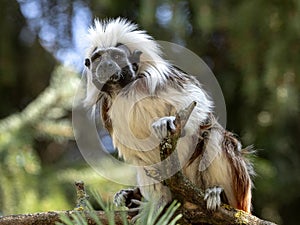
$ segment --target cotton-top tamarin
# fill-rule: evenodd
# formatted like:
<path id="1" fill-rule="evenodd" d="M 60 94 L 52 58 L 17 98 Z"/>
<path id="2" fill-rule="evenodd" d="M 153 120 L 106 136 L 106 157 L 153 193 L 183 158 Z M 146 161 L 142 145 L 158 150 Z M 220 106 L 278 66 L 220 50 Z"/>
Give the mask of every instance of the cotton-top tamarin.
<path id="1" fill-rule="evenodd" d="M 90 46 L 87 52 L 85 63 L 85 71 L 87 86 L 85 105 L 91 106 L 95 104 L 100 104 L 101 110 L 100 116 L 106 128 L 112 137 L 113 143 L 125 161 L 138 166 L 137 179 L 142 196 L 146 199 L 156 201 L 158 205 L 164 205 L 170 202 L 172 198 L 170 191 L 162 182 L 154 182 L 147 174 L 144 166 L 158 165 L 160 161 L 159 142 L 167 135 L 167 131 L 174 129 L 174 116 L 177 111 L 186 107 L 195 100 L 196 105 L 184 129 L 184 134 L 178 141 L 177 150 L 183 173 L 196 185 L 204 190 L 208 209 L 216 209 L 222 201 L 236 208 L 249 212 L 251 207 L 251 177 L 252 169 L 251 165 L 244 157 L 246 150 L 241 148 L 241 144 L 234 135 L 222 128 L 214 118 L 213 113 L 213 102 L 195 78 L 179 69 L 162 58 L 162 53 L 157 42 L 143 30 L 138 30 L 138 26 L 124 19 L 119 18 L 105 21 L 95 20 L 94 26 L 90 28 L 88 36 Z M 120 198 L 121 192 L 115 198 Z"/>

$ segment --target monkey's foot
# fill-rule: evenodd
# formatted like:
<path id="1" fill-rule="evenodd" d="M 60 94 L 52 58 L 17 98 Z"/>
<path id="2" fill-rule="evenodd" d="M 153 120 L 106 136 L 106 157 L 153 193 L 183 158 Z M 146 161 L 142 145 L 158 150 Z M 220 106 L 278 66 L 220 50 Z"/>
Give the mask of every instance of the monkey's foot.
<path id="1" fill-rule="evenodd" d="M 141 205 L 136 203 L 142 200 L 142 196 L 139 189 L 140 188 L 134 188 L 132 189 L 123 189 L 118 192 L 114 195 L 114 204 L 117 206 L 125 206 L 129 208 L 130 209 L 134 209 L 139 207 Z"/>
<path id="2" fill-rule="evenodd" d="M 167 135 L 168 130 L 175 130 L 176 128 L 174 124 L 175 118 L 174 116 L 169 116 L 167 117 L 163 117 L 159 119 L 153 123 L 152 122 L 152 127 L 155 134 L 159 139 L 162 139 L 166 137 Z"/>
<path id="3" fill-rule="evenodd" d="M 135 188 L 133 189 L 125 189 L 121 190 L 115 194 L 114 199 L 114 204 L 117 206 L 125 206 L 128 208 L 129 208 L 128 214 L 131 218 L 131 222 L 134 223 L 140 218 L 140 213 L 139 213 L 142 208 L 144 203 L 140 200 L 142 200 L 142 196 L 139 188 Z"/>
<path id="4" fill-rule="evenodd" d="M 206 189 L 205 193 L 204 200 L 206 200 L 207 205 L 207 209 L 214 210 L 215 210 L 220 206 L 221 202 L 221 193 L 223 190 L 223 188 L 216 186 L 215 187 L 209 188 Z"/>

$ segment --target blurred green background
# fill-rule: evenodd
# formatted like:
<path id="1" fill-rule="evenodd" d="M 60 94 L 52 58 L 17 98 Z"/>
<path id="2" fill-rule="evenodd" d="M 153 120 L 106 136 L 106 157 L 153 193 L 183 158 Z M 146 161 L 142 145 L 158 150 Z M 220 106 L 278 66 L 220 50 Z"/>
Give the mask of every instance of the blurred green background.
<path id="1" fill-rule="evenodd" d="M 109 199 L 121 186 L 99 176 L 85 163 L 76 147 L 71 126 L 71 116 L 72 100 L 79 80 L 82 67 L 85 43 L 84 34 L 94 17 L 104 18 L 123 16 L 137 23 L 141 28 L 147 30 L 154 38 L 183 45 L 197 54 L 208 64 L 218 80 L 225 98 L 227 109 L 227 129 L 238 134 L 244 145 L 253 144 L 258 151 L 254 161 L 256 172 L 253 206 L 253 213 L 258 216 L 282 224 L 299 224 L 300 218 L 300 119 L 299 115 L 300 67 L 300 0 L 277 1 L 271 0 L 210 1 L 124 0 L 20 0 L 16 1 L 2 0 L 0 4 L 1 43 L 0 69 L 0 215 L 74 208 L 75 197 L 74 180 L 83 179 L 88 187 L 99 190 L 105 199 Z"/>

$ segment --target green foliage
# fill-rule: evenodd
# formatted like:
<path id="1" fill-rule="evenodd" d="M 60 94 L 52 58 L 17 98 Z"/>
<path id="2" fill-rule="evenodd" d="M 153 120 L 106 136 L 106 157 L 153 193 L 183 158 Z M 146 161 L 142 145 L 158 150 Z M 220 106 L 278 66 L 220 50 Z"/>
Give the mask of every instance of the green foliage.
<path id="1" fill-rule="evenodd" d="M 142 224 L 153 225 L 175 225 L 176 223 L 182 216 L 181 214 L 178 215 L 174 218 L 172 218 L 176 211 L 180 206 L 180 203 L 177 203 L 177 201 L 173 201 L 170 206 L 164 214 L 159 218 L 159 214 L 162 212 L 163 208 L 160 208 L 157 212 L 155 209 L 155 204 L 149 203 L 147 203 L 141 212 L 141 217 L 137 222 L 142 225 Z"/>
<path id="2" fill-rule="evenodd" d="M 21 112 L 12 115 L 0 121 L 0 172 L 1 170 L 0 181 L 1 185 L 0 190 L 0 199 L 1 203 L 0 212 L 7 214 L 19 213 L 46 209 L 52 209 L 57 207 L 64 208 L 68 207 L 64 191 L 58 183 L 53 180 L 41 179 L 44 175 L 40 160 L 37 155 L 34 149 L 34 140 L 42 135 L 47 139 L 63 142 L 73 138 L 72 130 L 70 122 L 63 119 L 64 116 L 71 107 L 73 94 L 78 84 L 79 80 L 75 72 L 59 66 L 54 72 L 51 81 L 50 86 L 46 89 L 30 104 Z M 44 194 L 49 191 L 53 193 L 52 197 Z M 54 113 L 59 110 L 61 113 Z M 63 86 L 59 84 L 67 83 Z"/>
<path id="3" fill-rule="evenodd" d="M 140 225 L 175 225 L 177 221 L 181 218 L 181 214 L 174 217 L 175 211 L 181 206 L 175 200 L 168 208 L 164 214 L 159 218 L 159 214 L 163 211 L 163 207 L 156 211 L 155 204 L 148 202 L 144 203 L 143 208 L 140 215 L 135 224 Z M 97 225 L 101 225 L 103 224 L 100 220 L 98 216 L 96 211 L 94 211 L 93 207 L 89 201 L 87 201 L 87 211 L 78 211 L 71 215 L 71 218 L 65 214 L 61 214 L 60 219 L 63 222 L 56 222 L 56 225 L 88 225 L 88 218 L 93 219 Z M 101 196 L 97 192 L 93 192 L 93 195 L 97 202 L 101 207 L 103 209 L 108 220 L 108 225 L 115 225 L 115 214 L 114 207 L 110 204 L 105 204 Z M 122 222 L 124 225 L 128 225 L 129 223 L 127 220 L 127 215 L 126 211 L 121 212 Z"/>

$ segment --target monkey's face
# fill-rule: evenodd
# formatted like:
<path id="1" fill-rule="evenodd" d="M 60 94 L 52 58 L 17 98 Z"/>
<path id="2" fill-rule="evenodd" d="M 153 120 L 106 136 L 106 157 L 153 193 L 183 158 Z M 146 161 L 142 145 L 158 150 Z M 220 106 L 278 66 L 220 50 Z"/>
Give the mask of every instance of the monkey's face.
<path id="1" fill-rule="evenodd" d="M 104 49 L 96 49 L 91 56 L 91 58 L 85 60 L 85 64 L 90 70 L 92 74 L 92 80 L 94 84 L 98 89 L 102 90 L 103 85 L 108 83 L 117 84 L 126 84 L 132 80 L 135 75 L 136 70 L 135 68 L 139 61 L 140 56 L 141 52 L 136 50 L 131 54 L 130 50 L 124 45 L 121 45 L 117 47 L 112 47 Z"/>
<path id="2" fill-rule="evenodd" d="M 109 80 L 116 82 L 121 78 L 122 73 L 122 68 L 126 67 L 129 64 L 128 57 L 127 53 L 123 50 L 118 48 L 111 48 L 103 50 L 99 50 L 94 53 L 93 54 L 91 58 L 91 70 L 93 77 L 93 82 L 99 82 L 102 84 L 106 83 Z"/>

